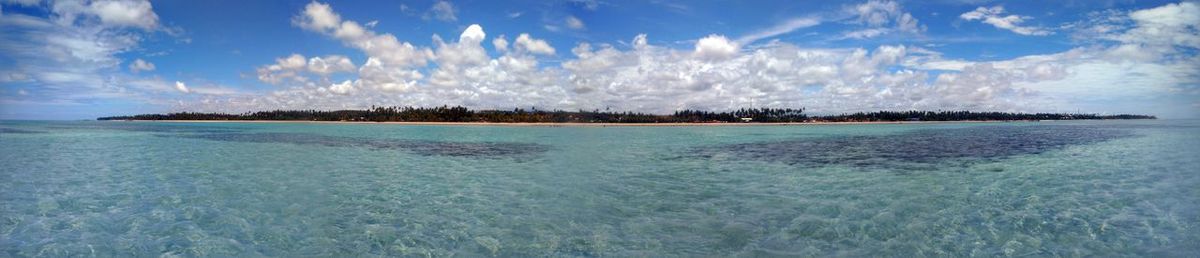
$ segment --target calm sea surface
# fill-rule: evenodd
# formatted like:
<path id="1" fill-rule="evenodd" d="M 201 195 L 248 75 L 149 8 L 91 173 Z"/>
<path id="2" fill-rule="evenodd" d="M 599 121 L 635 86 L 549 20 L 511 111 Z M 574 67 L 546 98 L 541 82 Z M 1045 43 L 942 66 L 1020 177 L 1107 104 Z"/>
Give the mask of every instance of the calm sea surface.
<path id="1" fill-rule="evenodd" d="M 1200 250 L 1200 120 L 1159 120 L 879 125 L 837 125 L 689 127 L 571 127 L 415 126 L 372 124 L 76 122 L 0 122 L 0 257 L 48 256 L 461 256 L 644 257 L 747 256 L 1114 256 L 1195 257 Z"/>

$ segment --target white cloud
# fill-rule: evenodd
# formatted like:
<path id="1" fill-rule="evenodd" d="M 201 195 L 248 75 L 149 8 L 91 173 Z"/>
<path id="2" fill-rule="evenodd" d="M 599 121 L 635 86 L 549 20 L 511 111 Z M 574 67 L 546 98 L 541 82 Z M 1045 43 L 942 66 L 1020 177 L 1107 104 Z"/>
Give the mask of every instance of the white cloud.
<path id="1" fill-rule="evenodd" d="M 880 28 L 869 28 L 860 30 L 844 32 L 842 36 L 844 38 L 863 39 L 876 37 L 887 33 L 891 30 L 888 29 Z"/>
<path id="2" fill-rule="evenodd" d="M 139 78 L 129 73 L 123 73 L 121 55 L 138 48 L 142 40 L 154 33 L 165 32 L 159 29 L 158 18 L 148 1 L 59 1 L 41 4 L 29 2 L 33 5 L 42 5 L 46 12 L 44 18 L 17 13 L 6 13 L 0 16 L 0 26 L 4 31 L 0 36 L 0 59 L 12 61 L 11 65 L 0 68 L 1 81 L 18 83 L 39 94 L 26 99 L 29 103 L 42 103 L 79 104 L 91 101 L 119 99 L 154 105 L 164 103 L 159 99 L 163 91 L 147 90 L 133 85 Z M 139 71 L 150 66 L 140 66 Z"/>
<path id="3" fill-rule="evenodd" d="M 151 2 L 144 0 L 108 0 L 87 2 L 77 1 L 58 1 L 53 3 L 51 7 L 58 16 L 58 22 L 66 26 L 74 23 L 80 18 L 96 17 L 102 25 L 110 27 L 135 27 L 148 30 L 158 28 L 158 16 L 153 12 Z"/>
<path id="4" fill-rule="evenodd" d="M 565 24 L 568 28 L 576 30 L 580 30 L 585 29 L 585 26 L 582 20 L 574 16 L 568 16 L 565 20 Z"/>
<path id="5" fill-rule="evenodd" d="M 547 55 L 555 55 L 555 49 L 549 45 L 546 41 L 532 38 L 527 33 L 521 33 L 515 40 L 513 44 L 515 50 L 520 51 L 525 51 L 536 54 Z"/>
<path id="6" fill-rule="evenodd" d="M 798 29 L 810 27 L 820 24 L 821 20 L 814 17 L 803 17 L 790 19 L 766 29 L 759 30 L 740 37 L 736 40 L 737 44 L 742 45 L 746 45 L 759 40 L 789 33 Z"/>
<path id="7" fill-rule="evenodd" d="M 404 92 L 409 90 L 416 86 L 418 80 L 424 78 L 424 75 L 415 70 L 397 69 L 386 66 L 380 59 L 374 58 L 369 58 L 366 63 L 359 68 L 359 79 L 355 81 L 359 86 L 368 87 L 385 91 L 396 92 Z"/>
<path id="8" fill-rule="evenodd" d="M 460 41 L 469 42 L 473 42 L 476 44 L 483 41 L 487 34 L 483 31 L 481 26 L 477 24 L 471 24 L 464 31 L 460 36 Z"/>
<path id="9" fill-rule="evenodd" d="M 146 29 L 151 29 L 157 26 L 158 22 L 158 16 L 152 11 L 152 7 L 150 1 L 135 1 L 121 0 L 119 1 L 97 1 L 90 3 L 91 11 L 98 16 L 103 23 L 110 24 L 121 25 L 138 27 Z"/>
<path id="10" fill-rule="evenodd" d="M 694 55 L 702 59 L 713 60 L 722 60 L 731 57 L 737 53 L 739 48 L 738 44 L 729 40 L 723 36 L 713 34 L 700 39 L 696 42 L 694 50 Z"/>
<path id="11" fill-rule="evenodd" d="M 327 76 L 333 73 L 342 72 L 349 72 L 353 71 L 357 68 L 348 57 L 337 55 L 328 55 L 323 58 L 321 57 L 313 57 L 308 60 L 307 69 L 309 72 L 323 76 Z"/>
<path id="12" fill-rule="evenodd" d="M 328 89 L 331 92 L 338 94 L 347 94 L 354 90 L 354 87 L 352 82 L 348 80 L 347 80 L 340 83 L 331 85 Z"/>
<path id="13" fill-rule="evenodd" d="M 325 32 L 329 30 L 337 29 L 341 22 L 340 15 L 334 13 L 329 5 L 316 2 L 311 2 L 305 6 L 305 8 L 301 15 L 294 18 L 293 23 L 299 25 L 304 28 L 320 32 Z"/>
<path id="14" fill-rule="evenodd" d="M 909 13 L 904 11 L 902 7 L 898 2 L 889 0 L 872 0 L 861 4 L 846 7 L 846 12 L 854 19 L 853 23 L 859 24 L 865 26 L 865 28 L 842 33 L 841 39 L 852 38 L 859 39 L 875 37 L 894 32 L 917 34 L 921 33 L 925 30 L 925 26 L 919 24 L 919 21 Z"/>
<path id="15" fill-rule="evenodd" d="M 134 73 L 137 73 L 141 71 L 153 71 L 157 68 L 154 64 L 138 58 L 132 62 L 129 66 L 129 70 Z"/>
<path id="16" fill-rule="evenodd" d="M 307 81 L 307 77 L 302 76 L 300 73 L 300 69 L 304 68 L 306 64 L 305 57 L 299 54 L 293 54 L 287 57 L 276 59 L 276 63 L 271 65 L 264 66 L 257 69 L 258 80 L 272 84 L 277 84 L 285 80 L 292 80 L 302 82 Z"/>
<path id="17" fill-rule="evenodd" d="M 434 40 L 437 48 L 435 52 L 435 59 L 439 67 L 432 75 L 431 80 L 434 84 L 451 85 L 456 83 L 458 78 L 454 72 L 461 68 L 481 65 L 487 63 L 489 58 L 480 43 L 486 38 L 486 34 L 478 24 L 472 24 L 460 34 L 458 43 L 445 43 L 440 38 L 435 36 Z"/>
<path id="18" fill-rule="evenodd" d="M 1136 11 L 1131 13 L 1130 17 L 1135 20 L 1141 22 L 1164 26 L 1179 27 L 1177 26 L 1196 27 L 1200 22 L 1200 5 L 1194 2 L 1182 2 L 1164 5 L 1159 7 Z"/>
<path id="19" fill-rule="evenodd" d="M 418 48 L 407 42 L 401 42 L 392 34 L 380 34 L 366 29 L 354 21 L 343 21 L 339 15 L 335 13 L 329 5 L 316 2 L 307 3 L 304 11 L 293 19 L 294 24 L 306 29 L 317 32 L 339 39 L 345 44 L 361 50 L 370 57 L 378 59 L 386 65 L 401 67 L 424 66 L 431 53 L 429 49 Z"/>
<path id="20" fill-rule="evenodd" d="M 1107 35 L 1114 44 L 1082 47 L 1057 53 L 986 62 L 945 59 L 937 52 L 913 46 L 885 45 L 873 49 L 853 48 L 806 48 L 788 43 L 773 41 L 751 49 L 741 49 L 739 43 L 715 34 L 698 39 L 694 48 L 680 49 L 651 44 L 644 33 L 635 36 L 628 47 L 580 42 L 569 51 L 574 55 L 555 63 L 541 64 L 538 58 L 556 53 L 549 43 L 523 33 L 511 41 L 501 36 L 490 40 L 499 56 L 489 56 L 483 45 L 488 40 L 482 26 L 470 25 L 459 36 L 457 42 L 447 42 L 435 35 L 426 59 L 433 65 L 392 66 L 380 58 L 371 57 L 358 69 L 357 78 L 336 82 L 296 83 L 271 93 L 249 97 L 212 97 L 187 109 L 237 112 L 266 109 L 325 109 L 360 108 L 372 105 L 408 105 L 423 106 L 462 105 L 473 108 L 504 108 L 535 106 L 541 109 L 605 109 L 666 113 L 681 109 L 725 110 L 743 107 L 807 107 L 815 113 L 922 109 L 1041 112 L 1074 107 L 1089 100 L 1134 96 L 1160 96 L 1166 94 L 1194 94 L 1199 71 L 1194 52 L 1169 50 L 1187 47 L 1188 41 L 1161 37 L 1159 44 L 1124 38 L 1131 33 L 1142 33 L 1140 28 L 1151 26 L 1173 30 L 1191 29 L 1188 24 L 1171 22 L 1173 16 L 1152 15 L 1154 19 L 1139 18 L 1134 27 L 1113 30 Z M 878 11 L 867 11 L 864 18 L 853 20 L 869 28 L 895 32 L 905 15 L 885 14 L 880 22 Z M 868 9 L 896 13 L 888 2 L 878 2 Z M 1121 111 L 1136 112 L 1097 105 L 1093 112 Z M 272 65 L 288 66 L 283 58 Z"/>
<path id="21" fill-rule="evenodd" d="M 1200 24 L 1200 4 L 1192 2 L 1175 3 L 1157 7 L 1127 12 L 1112 10 L 1090 13 L 1085 20 L 1066 24 L 1063 28 L 1073 30 L 1072 37 L 1078 40 L 1091 43 L 1113 43 L 1118 44 L 1105 51 L 1107 57 L 1118 59 L 1137 60 L 1146 62 L 1188 54 L 1184 49 L 1200 49 Z"/>
<path id="22" fill-rule="evenodd" d="M 277 58 L 275 63 L 257 68 L 256 72 L 259 80 L 271 84 L 278 84 L 285 82 L 307 83 L 311 81 L 315 75 L 317 80 L 325 81 L 332 74 L 342 72 L 352 72 L 357 68 L 348 57 L 337 55 L 329 55 L 322 57 L 317 57 L 307 58 L 299 54 L 292 54 L 286 57 Z"/>
<path id="23" fill-rule="evenodd" d="M 888 1 L 872 0 L 853 7 L 853 11 L 857 16 L 857 20 L 858 22 L 873 26 L 881 26 L 886 25 L 891 22 L 893 18 L 902 12 L 902 11 L 898 3 L 893 1 Z"/>
<path id="24" fill-rule="evenodd" d="M 1004 15 L 1005 11 L 1003 6 L 994 6 L 992 7 L 979 7 L 972 11 L 960 15 L 961 19 L 969 21 L 979 20 L 984 23 L 989 24 L 1001 29 L 1009 30 L 1015 33 L 1023 35 L 1030 35 L 1041 36 L 1053 34 L 1054 33 L 1044 28 L 1032 26 L 1022 26 L 1021 24 L 1032 17 L 1027 16 L 1011 15 Z"/>
<path id="25" fill-rule="evenodd" d="M 481 46 L 487 35 L 479 25 L 473 25 L 463 31 L 458 42 L 445 42 L 438 36 L 434 36 L 435 51 L 431 59 L 438 66 L 426 76 L 413 70 L 394 69 L 373 58 L 360 67 L 357 79 L 327 84 L 323 87 L 301 84 L 256 97 L 222 97 L 208 98 L 185 108 L 192 110 L 214 110 L 280 108 L 316 108 L 320 109 L 361 108 L 366 102 L 393 105 L 399 103 L 427 106 L 454 103 L 475 107 L 510 108 L 513 102 L 543 107 L 568 105 L 565 91 L 558 86 L 560 75 L 554 70 L 541 69 L 533 55 L 552 54 L 552 48 L 542 40 L 532 38 L 526 34 L 518 37 L 511 50 L 496 58 L 490 58 Z"/>
<path id="26" fill-rule="evenodd" d="M 178 81 L 176 81 L 174 85 L 175 85 L 175 89 L 181 92 L 186 93 L 190 93 L 190 91 L 188 87 L 182 82 Z"/>
<path id="27" fill-rule="evenodd" d="M 436 19 L 442 21 L 457 21 L 456 10 L 452 3 L 448 1 L 436 1 L 431 7 L 424 17 L 426 19 Z"/>
<path id="28" fill-rule="evenodd" d="M 1136 23 L 1136 27 L 1115 38 L 1126 43 L 1138 43 L 1159 46 L 1178 46 L 1194 48 L 1200 48 L 1200 4 L 1193 2 L 1184 2 L 1176 4 L 1169 4 L 1154 8 L 1136 11 L 1129 14 L 1130 18 Z"/>
<path id="29" fill-rule="evenodd" d="M 493 40 L 493 46 L 495 50 L 500 52 L 504 52 L 508 51 L 509 41 L 502 35 Z"/>

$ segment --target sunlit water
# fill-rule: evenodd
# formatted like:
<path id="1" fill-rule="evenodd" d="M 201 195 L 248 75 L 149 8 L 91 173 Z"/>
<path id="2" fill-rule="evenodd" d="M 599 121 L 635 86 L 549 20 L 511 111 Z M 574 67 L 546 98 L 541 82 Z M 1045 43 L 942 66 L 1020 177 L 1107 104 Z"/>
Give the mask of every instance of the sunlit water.
<path id="1" fill-rule="evenodd" d="M 1195 256 L 1200 250 L 1200 120 L 944 124 L 678 127 L 572 127 L 410 126 L 375 124 L 62 122 L 0 122 L 0 256 L 374 256 L 613 256 L 617 257 L 728 256 Z"/>

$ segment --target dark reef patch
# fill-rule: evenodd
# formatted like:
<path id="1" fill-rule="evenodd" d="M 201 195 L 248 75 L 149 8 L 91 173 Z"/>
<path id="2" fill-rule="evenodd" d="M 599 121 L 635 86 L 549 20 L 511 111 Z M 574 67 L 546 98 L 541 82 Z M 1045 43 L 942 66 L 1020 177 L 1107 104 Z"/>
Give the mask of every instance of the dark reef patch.
<path id="1" fill-rule="evenodd" d="M 0 128 L 0 134 L 40 134 L 45 133 L 47 132 L 40 131 L 24 130 L 20 129 L 4 128 Z"/>
<path id="2" fill-rule="evenodd" d="M 451 142 L 420 140 L 386 139 L 378 139 L 330 136 L 298 133 L 211 133 L 209 134 L 179 135 L 168 135 L 164 137 L 177 137 L 208 140 L 232 142 L 267 143 L 281 143 L 335 147 L 362 147 L 383 150 L 399 150 L 425 156 L 489 157 L 498 157 L 540 153 L 550 150 L 546 145 L 527 143 L 481 142 Z"/>
<path id="3" fill-rule="evenodd" d="M 1135 135 L 1129 131 L 1095 126 L 1064 126 L 985 126 L 950 129 L 926 129 L 891 135 L 853 136 L 803 139 L 710 146 L 695 149 L 688 157 L 779 162 L 791 165 L 819 166 L 840 164 L 863 167 L 882 166 L 920 167 L 924 164 L 931 164 L 949 160 L 982 160 L 1003 158 L 1017 155 L 1036 154 L 1065 148 L 1069 146 L 1091 144 Z"/>
<path id="4" fill-rule="evenodd" d="M 232 133 L 245 131 L 245 129 L 231 127 L 209 126 L 180 125 L 164 124 L 136 123 L 112 122 L 102 122 L 100 123 L 91 123 L 48 127 L 52 129 L 79 130 L 114 130 L 138 132 L 173 133 Z"/>

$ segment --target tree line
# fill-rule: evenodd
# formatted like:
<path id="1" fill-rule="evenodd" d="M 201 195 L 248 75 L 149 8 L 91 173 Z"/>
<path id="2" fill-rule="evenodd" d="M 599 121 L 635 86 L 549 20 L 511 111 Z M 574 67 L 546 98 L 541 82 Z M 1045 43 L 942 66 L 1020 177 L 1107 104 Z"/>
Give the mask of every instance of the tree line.
<path id="1" fill-rule="evenodd" d="M 1156 116 L 1123 114 L 1113 115 L 1084 114 L 1070 113 L 1027 113 L 993 112 L 953 111 L 917 111 L 889 111 L 861 112 L 819 117 L 818 120 L 832 122 L 892 121 L 1005 121 L 1028 120 L 1093 120 L 1116 119 L 1156 119 Z"/>
<path id="2" fill-rule="evenodd" d="M 477 122 L 532 123 L 710 123 L 755 122 L 775 123 L 780 122 L 879 122 L 902 121 L 994 121 L 1098 119 L 1153 119 L 1157 117 L 1145 115 L 1112 115 L 1057 113 L 1019 113 L 997 112 L 947 111 L 881 111 L 819 116 L 808 116 L 802 108 L 745 108 L 723 112 L 696 110 L 684 110 L 665 115 L 636 112 L 615 112 L 595 110 L 589 111 L 582 110 L 574 111 L 526 109 L 518 108 L 511 110 L 472 110 L 461 106 L 419 107 L 373 107 L 363 110 L 283 110 L 248 112 L 240 114 L 183 112 L 175 113 L 101 117 L 97 120 L 268 120 L 291 121 L 349 121 L 372 122 Z"/>

